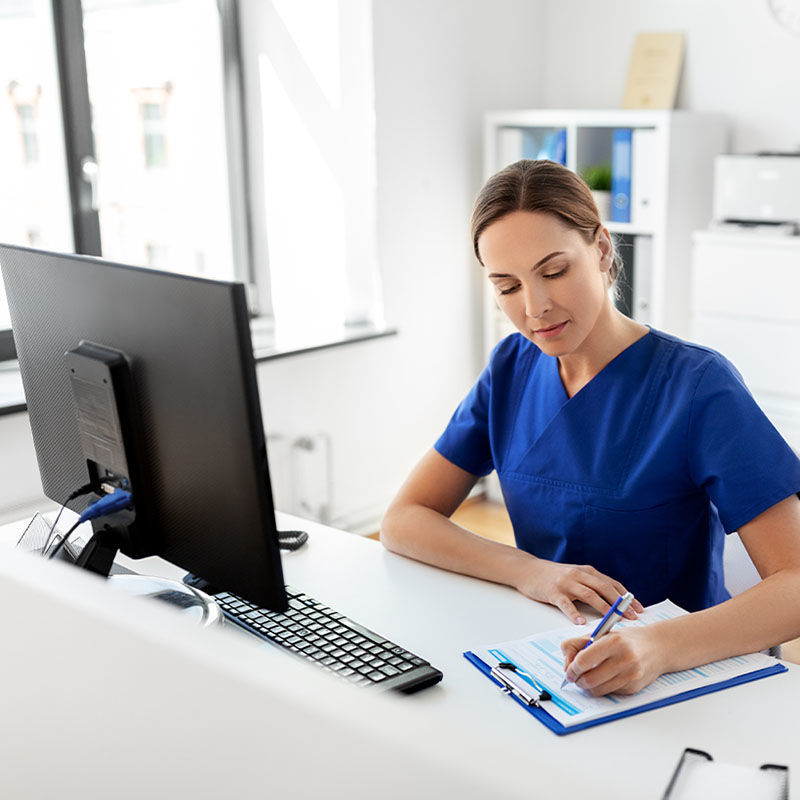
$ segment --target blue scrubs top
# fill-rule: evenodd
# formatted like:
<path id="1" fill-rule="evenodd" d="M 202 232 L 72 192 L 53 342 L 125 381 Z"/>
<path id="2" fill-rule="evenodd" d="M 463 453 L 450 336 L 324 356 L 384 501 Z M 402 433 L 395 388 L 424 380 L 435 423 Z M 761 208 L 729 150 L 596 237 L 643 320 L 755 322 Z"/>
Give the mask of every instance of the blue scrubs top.
<path id="1" fill-rule="evenodd" d="M 614 359 L 571 399 L 567 395 L 558 371 L 558 363 L 517 332 L 502 341 L 434 447 L 444 458 L 478 477 L 496 469 L 519 548 L 542 558 L 559 562 L 591 565 L 625 585 L 645 606 L 669 598 L 691 612 L 728 599 L 723 580 L 723 531 L 731 532 L 800 489 L 800 461 L 759 408 L 735 368 L 720 354 L 652 329 Z"/>

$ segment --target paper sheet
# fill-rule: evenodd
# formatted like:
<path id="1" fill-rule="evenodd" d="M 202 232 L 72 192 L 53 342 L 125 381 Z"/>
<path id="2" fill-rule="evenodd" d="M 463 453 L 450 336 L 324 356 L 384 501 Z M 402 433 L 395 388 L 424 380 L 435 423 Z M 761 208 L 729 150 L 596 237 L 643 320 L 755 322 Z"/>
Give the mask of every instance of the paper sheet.
<path id="1" fill-rule="evenodd" d="M 523 679 L 532 684 L 537 683 L 550 693 L 552 700 L 543 702 L 541 707 L 567 728 L 594 719 L 620 713 L 695 689 L 719 683 L 775 664 L 775 658 L 759 653 L 733 657 L 681 672 L 664 674 L 636 695 L 612 695 L 597 697 L 571 683 L 560 689 L 564 677 L 563 660 L 560 645 L 566 639 L 590 635 L 596 626 L 596 621 L 582 626 L 572 626 L 494 645 L 472 648 L 472 652 L 491 668 L 503 661 L 512 662 Z M 684 610 L 668 600 L 646 609 L 636 621 L 622 620 L 615 627 L 616 631 L 631 627 L 640 627 L 656 621 L 670 619 L 686 614 Z"/>

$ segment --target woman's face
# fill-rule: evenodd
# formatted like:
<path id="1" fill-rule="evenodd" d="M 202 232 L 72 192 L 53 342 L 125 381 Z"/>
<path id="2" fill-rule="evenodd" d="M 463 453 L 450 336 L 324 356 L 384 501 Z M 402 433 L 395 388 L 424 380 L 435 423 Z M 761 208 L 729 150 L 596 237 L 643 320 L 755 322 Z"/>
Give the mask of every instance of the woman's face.
<path id="1" fill-rule="evenodd" d="M 611 265 L 612 246 L 606 230 L 601 229 L 592 244 L 587 244 L 580 232 L 567 226 L 553 215 L 540 212 L 516 211 L 490 224 L 479 237 L 478 246 L 489 279 L 494 286 L 499 306 L 522 334 L 550 356 L 563 356 L 577 351 L 595 327 L 601 315 L 611 313 L 612 306 L 608 295 L 607 272 Z"/>

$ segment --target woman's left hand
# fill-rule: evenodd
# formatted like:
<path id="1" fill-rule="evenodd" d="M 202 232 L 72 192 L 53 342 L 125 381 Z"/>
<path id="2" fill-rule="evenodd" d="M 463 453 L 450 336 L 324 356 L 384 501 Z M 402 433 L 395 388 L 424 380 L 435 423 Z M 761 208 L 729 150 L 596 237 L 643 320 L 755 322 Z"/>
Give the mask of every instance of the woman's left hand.
<path id="1" fill-rule="evenodd" d="M 629 629 L 624 631 L 612 632 L 598 639 L 584 650 L 588 637 L 573 638 L 564 641 L 561 646 L 565 659 L 565 668 L 567 680 L 597 696 L 613 693 L 634 694 L 650 684 L 664 672 L 663 648 L 660 644 L 656 631 L 652 627 Z"/>

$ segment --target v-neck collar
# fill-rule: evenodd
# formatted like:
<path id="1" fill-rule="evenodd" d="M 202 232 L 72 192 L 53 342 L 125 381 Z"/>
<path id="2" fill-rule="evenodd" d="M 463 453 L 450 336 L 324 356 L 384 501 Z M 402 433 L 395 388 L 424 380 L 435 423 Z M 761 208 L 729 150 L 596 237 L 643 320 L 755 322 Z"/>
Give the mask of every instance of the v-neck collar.
<path id="1" fill-rule="evenodd" d="M 528 401 L 517 406 L 512 427 L 522 426 L 525 433 L 509 437 L 499 470 L 504 476 L 526 481 L 550 483 L 613 494 L 625 479 L 630 453 L 637 445 L 641 418 L 650 406 L 652 377 L 659 369 L 653 363 L 659 340 L 651 330 L 623 350 L 574 396 L 568 398 L 558 371 L 557 358 L 539 353 L 538 379 L 532 386 Z M 595 462 L 601 449 L 605 457 L 611 457 L 621 468 L 612 485 L 597 471 Z M 616 416 L 619 408 L 626 406 L 632 393 L 641 398 L 634 413 L 621 422 Z M 619 436 L 621 424 L 629 433 Z"/>
<path id="2" fill-rule="evenodd" d="M 641 342 L 649 338 L 652 330 L 648 325 L 648 331 L 641 336 L 622 350 L 605 365 L 576 392 L 572 396 L 568 393 L 560 373 L 558 357 L 548 356 L 554 363 L 553 365 L 556 377 L 556 381 L 563 394 L 563 403 L 570 401 L 582 393 L 589 387 L 604 373 L 608 371 L 613 371 L 613 365 L 634 349 Z"/>

